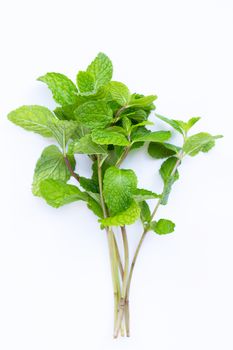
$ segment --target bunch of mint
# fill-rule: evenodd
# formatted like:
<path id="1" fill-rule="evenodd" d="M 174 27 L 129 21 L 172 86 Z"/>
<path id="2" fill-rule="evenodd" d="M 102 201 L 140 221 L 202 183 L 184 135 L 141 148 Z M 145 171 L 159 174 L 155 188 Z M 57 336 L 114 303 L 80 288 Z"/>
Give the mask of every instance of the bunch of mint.
<path id="1" fill-rule="evenodd" d="M 9 113 L 9 120 L 27 130 L 32 131 L 45 137 L 53 139 L 53 144 L 45 148 L 36 164 L 32 187 L 33 195 L 44 198 L 49 205 L 57 208 L 75 201 L 82 201 L 86 203 L 88 208 L 97 216 L 101 229 L 105 229 L 109 248 L 114 294 L 114 337 L 118 337 L 118 333 L 129 335 L 129 293 L 132 276 L 136 260 L 142 244 L 148 232 L 152 231 L 160 235 L 168 234 L 174 231 L 175 224 L 170 220 L 162 218 L 155 220 L 155 216 L 160 205 L 166 205 L 173 185 L 179 178 L 178 168 L 186 155 L 194 156 L 201 152 L 208 152 L 215 144 L 215 140 L 222 136 L 213 136 L 208 133 L 202 132 L 189 136 L 189 131 L 199 119 L 197 116 L 186 121 L 168 119 L 157 114 L 155 116 L 170 126 L 176 133 L 180 134 L 182 141 L 180 146 L 167 142 L 171 136 L 171 131 L 150 131 L 147 126 L 153 124 L 148 118 L 155 108 L 154 101 L 158 98 L 154 95 L 145 96 L 141 94 L 131 93 L 126 85 L 117 81 L 112 81 L 113 67 L 109 58 L 104 53 L 99 53 L 86 70 L 78 72 L 75 84 L 63 74 L 57 73 L 48 73 L 38 79 L 48 85 L 58 106 L 52 113 L 47 107 L 35 105 L 21 107 Z M 133 170 L 120 168 L 124 160 L 132 150 L 135 152 L 146 143 L 149 155 L 155 159 L 164 159 L 159 171 L 164 183 L 162 193 L 156 193 L 146 189 L 138 188 L 136 175 Z M 141 220 L 142 226 L 142 235 L 130 265 L 126 225 L 132 225 L 137 220 Z M 81 176 L 81 170 L 75 159 L 75 154 L 82 154 L 90 158 L 92 162 L 92 175 L 89 179 Z M 123 263 L 114 231 L 116 227 L 120 227 L 124 250 Z M 156 199 L 156 204 L 152 213 L 147 201 Z M 71 176 L 78 181 L 75 186 L 68 183 Z"/>

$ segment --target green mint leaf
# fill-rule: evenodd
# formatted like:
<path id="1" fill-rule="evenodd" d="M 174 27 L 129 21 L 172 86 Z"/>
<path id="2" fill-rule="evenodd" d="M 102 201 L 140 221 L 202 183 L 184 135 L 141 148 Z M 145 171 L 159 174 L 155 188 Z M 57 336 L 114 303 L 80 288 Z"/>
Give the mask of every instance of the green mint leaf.
<path id="1" fill-rule="evenodd" d="M 112 81 L 106 86 L 110 99 L 117 102 L 120 106 L 127 106 L 130 100 L 130 96 L 131 96 L 130 92 L 127 86 L 120 82 L 114 81 Z"/>
<path id="2" fill-rule="evenodd" d="M 56 120 L 54 121 L 49 123 L 49 128 L 54 137 L 62 148 L 65 150 L 65 148 L 68 142 L 74 135 L 79 126 L 78 127 L 78 123 L 74 121 L 60 120 Z"/>
<path id="3" fill-rule="evenodd" d="M 107 148 L 104 146 L 98 144 L 93 141 L 91 136 L 89 133 L 78 140 L 74 141 L 70 143 L 69 148 L 70 153 L 74 153 L 89 154 L 89 155 L 96 154 L 107 154 Z"/>
<path id="4" fill-rule="evenodd" d="M 139 127 L 142 126 L 150 125 L 154 125 L 154 123 L 147 120 L 145 121 L 143 121 L 139 123 L 132 125 L 131 130 L 135 130 L 134 129 Z"/>
<path id="5" fill-rule="evenodd" d="M 151 218 L 151 212 L 149 206 L 146 201 L 141 201 L 143 202 L 139 202 L 140 210 L 141 208 L 140 214 L 140 218 L 143 224 L 146 224 L 150 222 Z"/>
<path id="6" fill-rule="evenodd" d="M 113 215 L 117 214 L 125 210 L 130 206 L 132 202 L 133 194 L 137 187 L 137 178 L 135 174 L 132 170 L 120 169 L 113 166 L 107 169 L 104 176 L 103 185 L 103 192 L 105 201 L 110 211 L 110 214 Z"/>
<path id="7" fill-rule="evenodd" d="M 94 77 L 95 83 L 95 88 L 96 90 L 102 86 L 106 84 L 111 80 L 113 72 L 113 68 L 111 60 L 103 53 L 99 53 L 96 58 L 92 61 L 90 65 L 88 66 L 87 71 L 89 73 Z"/>
<path id="8" fill-rule="evenodd" d="M 143 135 L 135 134 L 132 138 L 132 143 L 137 142 L 144 142 L 149 141 L 158 142 L 162 142 L 167 140 L 171 137 L 171 133 L 168 131 L 157 131 L 155 132 L 148 132 Z"/>
<path id="9" fill-rule="evenodd" d="M 83 71 L 79 71 L 79 72 L 77 75 L 77 84 L 79 91 L 80 94 L 86 96 L 84 95 L 89 95 L 94 93 L 96 92 L 95 87 L 95 81 L 94 76 L 90 73 Z"/>
<path id="10" fill-rule="evenodd" d="M 79 106 L 75 111 L 75 117 L 78 122 L 83 126 L 91 129 L 102 128 L 106 127 L 108 125 L 113 121 L 112 114 L 113 114 L 111 108 L 103 101 L 89 101 Z"/>
<path id="11" fill-rule="evenodd" d="M 99 191 L 99 189 L 98 185 L 95 180 L 83 177 L 79 177 L 79 182 L 83 189 L 84 189 L 89 192 L 96 193 L 100 192 Z"/>
<path id="12" fill-rule="evenodd" d="M 124 115 L 131 119 L 136 121 L 138 122 L 142 122 L 146 120 L 148 116 L 147 115 L 146 111 L 145 111 L 142 109 L 137 109 L 127 108 L 123 114 L 121 115 Z"/>
<path id="13" fill-rule="evenodd" d="M 37 196 L 41 196 L 40 189 L 40 182 L 45 179 L 50 178 L 56 180 L 60 180 L 66 182 L 71 176 L 69 171 L 66 165 L 63 154 L 62 154 L 57 146 L 52 145 L 45 148 L 36 164 L 33 180 L 32 189 L 33 194 Z M 69 160 L 73 169 L 74 169 L 75 165 L 75 161 L 73 156 L 67 155 Z"/>
<path id="14" fill-rule="evenodd" d="M 67 105 L 60 107 L 58 107 L 53 111 L 56 116 L 59 120 L 66 120 L 70 121 L 71 120 L 75 120 L 74 112 L 76 108 L 77 110 L 78 105 L 77 104 L 73 104 L 71 105 Z"/>
<path id="15" fill-rule="evenodd" d="M 122 134 L 118 132 L 109 130 L 100 130 L 96 129 L 98 130 L 94 130 L 91 135 L 93 141 L 98 144 L 103 145 L 111 145 L 109 144 L 121 146 L 126 146 L 130 145 L 130 144 L 126 137 Z"/>
<path id="16" fill-rule="evenodd" d="M 160 195 L 157 194 L 149 190 L 143 189 L 136 189 L 133 194 L 133 198 L 138 202 L 139 202 L 150 199 L 160 198 Z"/>
<path id="17" fill-rule="evenodd" d="M 151 95 L 138 98 L 135 98 L 135 95 L 132 95 L 130 100 L 129 105 L 131 107 L 138 107 L 142 108 L 152 104 L 157 98 L 157 96 L 155 95 Z"/>
<path id="18" fill-rule="evenodd" d="M 200 120 L 200 117 L 193 117 L 191 118 L 190 118 L 186 124 L 187 124 L 186 131 L 187 131 L 195 124 Z"/>
<path id="19" fill-rule="evenodd" d="M 79 190 L 77 186 L 67 184 L 61 180 L 47 179 L 43 180 L 40 184 L 40 191 L 41 195 L 46 201 L 49 205 L 55 208 L 57 208 L 70 203 L 80 200 L 86 201 L 88 198 L 86 193 Z"/>
<path id="20" fill-rule="evenodd" d="M 173 175 L 173 170 L 177 162 L 177 158 L 175 157 L 170 157 L 162 164 L 159 172 L 164 182 L 164 187 L 160 203 L 163 205 L 166 205 L 168 200 L 169 194 L 170 194 L 173 183 L 179 179 L 179 174 L 177 169 Z"/>
<path id="21" fill-rule="evenodd" d="M 169 119 L 161 115 L 157 114 L 155 114 L 157 118 L 158 118 L 171 126 L 172 126 L 172 128 L 179 132 L 179 133 L 183 135 L 183 131 L 179 123 L 180 122 L 175 121 L 177 120 Z"/>
<path id="22" fill-rule="evenodd" d="M 195 156 L 196 155 L 200 152 L 208 152 L 215 144 L 215 139 L 223 137 L 221 135 L 213 136 L 207 133 L 201 132 L 199 133 L 188 137 L 184 144 L 183 149 L 183 151 L 187 154 L 191 156 Z"/>
<path id="23" fill-rule="evenodd" d="M 168 234 L 173 232 L 175 228 L 175 224 L 171 221 L 166 219 L 161 219 L 157 222 L 155 221 L 151 222 L 150 227 L 153 231 L 160 235 Z"/>
<path id="24" fill-rule="evenodd" d="M 132 201 L 131 205 L 124 211 L 115 215 L 98 221 L 104 226 L 117 226 L 130 225 L 132 224 L 139 218 L 140 214 L 140 208 L 137 202 L 133 201 Z"/>
<path id="25" fill-rule="evenodd" d="M 180 149 L 181 148 L 174 145 L 166 143 L 152 142 L 151 142 L 148 147 L 148 152 L 150 156 L 156 159 L 160 159 L 167 158 L 176 154 L 179 152 Z"/>
<path id="26" fill-rule="evenodd" d="M 132 123 L 130 119 L 128 117 L 124 116 L 122 118 L 122 125 L 127 135 L 129 135 L 131 133 L 132 127 Z"/>
<path id="27" fill-rule="evenodd" d="M 51 137 L 52 133 L 48 126 L 49 123 L 56 121 L 56 118 L 50 110 L 45 107 L 40 106 L 36 105 L 29 106 L 24 106 L 20 107 L 13 111 L 8 114 L 8 119 L 15 124 L 25 129 L 39 134 L 45 137 Z"/>
<path id="28" fill-rule="evenodd" d="M 97 216 L 102 219 L 103 217 L 103 213 L 102 209 L 100 205 L 95 199 L 90 196 L 88 196 L 87 205 L 90 210 Z"/>
<path id="29" fill-rule="evenodd" d="M 67 105 L 76 103 L 77 99 L 77 89 L 75 85 L 69 78 L 62 74 L 58 73 L 50 72 L 52 73 L 47 73 L 46 75 L 42 76 L 37 79 L 38 80 L 47 84 L 52 93 L 54 100 L 59 104 L 63 106 L 63 105 Z"/>

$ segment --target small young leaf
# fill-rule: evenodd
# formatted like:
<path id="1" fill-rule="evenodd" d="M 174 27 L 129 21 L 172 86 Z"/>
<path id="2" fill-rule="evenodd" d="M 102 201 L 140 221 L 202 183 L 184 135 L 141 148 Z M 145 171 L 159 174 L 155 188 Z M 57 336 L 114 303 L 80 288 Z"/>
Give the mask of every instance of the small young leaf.
<path id="1" fill-rule="evenodd" d="M 77 75 L 77 84 L 79 91 L 80 94 L 86 96 L 84 95 L 89 95 L 94 93 L 95 92 L 95 83 L 94 76 L 90 73 L 83 71 L 79 71 L 79 72 Z"/>
<path id="2" fill-rule="evenodd" d="M 129 103 L 130 108 L 131 107 L 138 107 L 142 108 L 147 106 L 153 103 L 157 98 L 157 96 L 156 95 L 152 95 L 146 96 L 139 98 L 135 98 L 135 97 L 133 94 Z"/>
<path id="3" fill-rule="evenodd" d="M 96 193 L 100 192 L 99 191 L 99 188 L 96 182 L 92 179 L 87 178 L 83 177 L 80 176 L 79 178 L 79 182 L 83 189 L 84 189 L 89 192 Z"/>
<path id="4" fill-rule="evenodd" d="M 125 106 L 129 103 L 130 97 L 130 92 L 126 85 L 123 84 L 123 83 L 115 81 L 111 81 L 107 86 L 107 90 L 111 99 L 111 100 L 115 101 L 121 106 Z"/>
<path id="5" fill-rule="evenodd" d="M 192 117 L 194 118 L 190 118 L 186 124 L 187 124 L 186 131 L 187 131 L 195 124 L 200 120 L 200 117 Z"/>
<path id="6" fill-rule="evenodd" d="M 69 149 L 70 153 L 74 153 L 89 154 L 89 155 L 96 154 L 106 154 L 107 152 L 107 148 L 104 146 L 98 144 L 93 141 L 91 136 L 89 133 L 78 140 L 74 141 L 71 144 L 70 142 Z"/>
<path id="7" fill-rule="evenodd" d="M 171 127 L 180 133 L 183 134 L 183 131 L 180 125 L 176 120 L 170 119 L 167 118 L 156 113 L 156 115 L 155 113 L 156 117 L 160 119 L 171 126 L 173 126 Z"/>
<path id="8" fill-rule="evenodd" d="M 52 145 L 45 148 L 36 164 L 33 180 L 32 189 L 33 194 L 37 196 L 41 196 L 40 189 L 40 182 L 45 179 L 49 178 L 57 180 L 60 180 L 64 182 L 68 181 L 71 175 L 66 165 L 63 154 L 60 151 L 57 146 Z M 75 165 L 75 161 L 73 156 L 67 155 L 73 169 L 74 169 Z"/>
<path id="9" fill-rule="evenodd" d="M 117 226 L 130 225 L 132 224 L 139 218 L 140 214 L 140 208 L 137 202 L 133 201 L 132 201 L 131 205 L 124 211 L 123 211 L 119 213 L 114 216 L 111 216 L 104 219 L 98 221 L 104 226 Z"/>
<path id="10" fill-rule="evenodd" d="M 179 178 L 179 174 L 177 169 L 173 175 L 173 170 L 177 162 L 177 158 L 175 157 L 170 157 L 163 163 L 160 169 L 160 174 L 164 182 L 164 186 L 162 195 L 160 203 L 163 205 L 166 205 L 168 200 L 169 194 L 170 194 L 173 183 Z"/>
<path id="11" fill-rule="evenodd" d="M 197 134 L 196 134 L 189 137 L 185 142 L 183 147 L 183 151 L 191 156 L 195 156 L 196 155 L 200 152 L 208 152 L 215 144 L 215 139 L 223 137 L 221 135 L 213 136 L 207 133 L 202 132 Z"/>
<path id="12" fill-rule="evenodd" d="M 156 159 L 160 159 L 167 158 L 176 154 L 179 152 L 180 148 L 174 145 L 166 143 L 152 142 L 151 142 L 148 147 L 148 152 L 150 156 Z"/>
<path id="13" fill-rule="evenodd" d="M 125 210 L 129 207 L 132 202 L 133 194 L 137 187 L 137 178 L 133 170 L 119 169 L 113 166 L 107 169 L 104 176 L 103 185 L 103 192 L 105 201 L 110 211 L 110 214 L 113 215 L 117 214 Z"/>
<path id="14" fill-rule="evenodd" d="M 168 131 L 158 131 L 154 132 L 149 132 L 142 135 L 141 136 L 136 134 L 132 139 L 132 143 L 137 142 L 144 142 L 149 141 L 158 142 L 162 142 L 167 140 L 171 137 L 171 133 Z"/>
<path id="15" fill-rule="evenodd" d="M 67 105 L 76 103 L 77 99 L 77 89 L 75 85 L 69 78 L 62 74 L 58 73 L 50 72 L 52 73 L 47 73 L 47 74 L 38 78 L 37 80 L 41 81 L 47 84 L 53 95 L 54 100 L 59 104 L 63 106 L 63 105 Z"/>
<path id="16" fill-rule="evenodd" d="M 157 222 L 155 221 L 151 222 L 150 227 L 153 231 L 160 235 L 168 234 L 173 232 L 175 227 L 175 225 L 172 221 L 165 219 L 161 219 Z"/>
<path id="17" fill-rule="evenodd" d="M 160 198 L 160 195 L 157 194 L 149 190 L 143 189 L 136 189 L 133 193 L 133 198 L 138 202 L 139 202 L 150 199 Z"/>
<path id="18" fill-rule="evenodd" d="M 94 77 L 95 83 L 95 88 L 96 90 L 100 87 L 106 84 L 111 81 L 113 70 L 113 68 L 111 60 L 103 53 L 99 53 L 96 58 L 92 61 L 90 65 L 88 66 L 87 71 L 89 73 Z"/>
<path id="19" fill-rule="evenodd" d="M 57 119 L 50 110 L 45 107 L 40 106 L 36 105 L 29 106 L 24 106 L 20 107 L 13 111 L 8 114 L 8 119 L 15 124 L 25 129 L 39 134 L 45 137 L 51 137 L 52 133 L 48 125 L 52 122 L 56 121 Z"/>
<path id="20" fill-rule="evenodd" d="M 79 190 L 78 187 L 71 185 L 67 184 L 61 180 L 47 179 L 43 180 L 40 184 L 40 191 L 41 195 L 46 201 L 50 206 L 57 208 L 70 203 L 80 200 L 87 201 L 88 197 L 86 193 Z"/>
<path id="21" fill-rule="evenodd" d="M 149 223 L 151 219 L 151 214 L 149 206 L 146 201 L 141 201 L 143 202 L 139 202 L 139 205 L 141 209 L 140 216 L 141 220 L 143 224 Z"/>
<path id="22" fill-rule="evenodd" d="M 74 112 L 76 120 L 82 125 L 85 127 L 92 129 L 99 128 L 103 128 L 110 124 L 112 121 L 112 113 L 113 115 L 111 108 L 103 101 L 89 101 L 79 106 Z"/>
<path id="23" fill-rule="evenodd" d="M 130 144 L 126 137 L 122 134 L 118 132 L 109 130 L 100 130 L 96 129 L 98 130 L 94 130 L 91 135 L 93 141 L 98 144 L 103 145 L 111 145 L 109 144 L 121 146 L 126 146 L 130 145 Z"/>
<path id="24" fill-rule="evenodd" d="M 100 218 L 103 218 L 103 212 L 101 207 L 99 203 L 90 196 L 88 196 L 87 203 L 88 208 L 97 216 Z"/>

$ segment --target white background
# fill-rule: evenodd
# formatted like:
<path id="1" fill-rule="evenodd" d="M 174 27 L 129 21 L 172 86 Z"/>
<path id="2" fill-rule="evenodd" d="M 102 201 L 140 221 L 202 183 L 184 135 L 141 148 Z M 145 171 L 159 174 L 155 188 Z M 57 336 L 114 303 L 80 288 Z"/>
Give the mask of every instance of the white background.
<path id="1" fill-rule="evenodd" d="M 180 350 L 233 349 L 232 330 L 233 323 L 232 280 L 233 251 L 232 206 L 232 162 L 233 48 L 233 2 L 229 0 L 198 0 L 90 1 L 12 1 L 0 2 L 0 91 L 0 147 L 1 153 L 0 214 L 0 350 L 64 350 L 85 349 L 106 350 L 136 349 Z M 100 50 L 107 53 L 114 63 L 114 79 L 125 82 L 132 91 L 158 94 L 157 111 L 165 115 L 180 119 L 199 115 L 203 118 L 195 128 L 195 132 L 202 131 L 225 135 L 210 153 L 186 159 L 180 170 L 181 179 L 175 185 L 168 206 L 160 209 L 158 216 L 169 218 L 176 222 L 175 234 L 163 237 L 149 233 L 136 266 L 131 292 L 131 338 L 112 341 L 112 289 L 105 233 L 100 231 L 95 218 L 81 201 L 57 210 L 48 206 L 40 199 L 32 196 L 30 187 L 35 163 L 43 148 L 50 143 L 38 135 L 27 132 L 9 123 L 5 117 L 9 111 L 23 104 L 39 104 L 54 107 L 49 90 L 35 78 L 49 71 L 62 72 L 74 79 L 78 69 L 84 69 Z M 157 172 L 160 162 L 149 158 L 144 149 L 138 153 L 132 153 L 124 167 L 133 167 L 138 173 L 140 185 L 158 192 L 162 186 Z M 139 237 L 140 225 L 130 228 L 129 236 L 132 252 Z M 79 158 L 79 165 L 84 175 L 89 175 L 89 162 Z M 166 126 L 156 121 L 155 130 Z"/>

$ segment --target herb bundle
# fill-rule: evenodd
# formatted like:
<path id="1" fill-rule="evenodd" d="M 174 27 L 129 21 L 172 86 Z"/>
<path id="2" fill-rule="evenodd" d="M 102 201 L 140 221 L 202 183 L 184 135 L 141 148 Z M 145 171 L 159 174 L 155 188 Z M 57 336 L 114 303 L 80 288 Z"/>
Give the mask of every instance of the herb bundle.
<path id="1" fill-rule="evenodd" d="M 171 136 L 171 131 L 150 131 L 147 126 L 154 124 L 147 119 L 155 108 L 154 101 L 158 98 L 154 95 L 146 96 L 130 92 L 126 85 L 117 81 L 112 81 L 113 66 L 110 60 L 104 53 L 99 53 L 86 70 L 78 72 L 75 84 L 63 74 L 51 72 L 37 79 L 47 84 L 53 95 L 54 99 L 59 106 L 52 112 L 46 107 L 35 105 L 21 107 L 9 113 L 8 118 L 13 123 L 48 138 L 53 138 L 56 143 L 45 148 L 36 164 L 32 187 L 33 194 L 43 198 L 51 206 L 57 208 L 69 203 L 80 200 L 86 203 L 88 208 L 96 215 L 100 224 L 100 228 L 105 230 L 108 243 L 114 294 L 114 337 L 125 334 L 130 336 L 129 313 L 129 299 L 130 287 L 135 264 L 143 242 L 148 232 L 153 231 L 159 235 L 169 234 L 174 231 L 175 224 L 170 220 L 162 218 L 156 219 L 157 211 L 160 205 L 166 205 L 174 182 L 178 180 L 179 176 L 178 169 L 186 155 L 194 156 L 201 152 L 207 152 L 215 145 L 215 141 L 221 135 L 213 136 L 206 132 L 202 132 L 189 136 L 189 131 L 200 118 L 194 117 L 186 121 L 170 119 L 157 114 L 154 115 L 161 120 L 181 136 L 182 143 L 178 146 L 168 142 Z M 137 177 L 134 171 L 130 169 L 122 169 L 122 163 L 131 151 L 135 152 L 146 143 L 149 155 L 155 159 L 164 159 L 159 171 L 163 181 L 163 191 L 159 194 L 146 189 L 138 188 L 137 183 Z M 137 220 L 141 220 L 142 226 L 142 234 L 134 255 L 130 262 L 126 226 L 132 224 Z M 75 159 L 75 154 L 82 154 L 92 160 L 92 174 L 91 179 L 81 176 L 81 170 Z M 123 241 L 123 254 L 121 254 L 116 238 L 115 228 L 118 227 Z M 147 200 L 155 200 L 156 204 L 152 212 L 149 206 Z M 76 181 L 76 185 L 67 183 L 72 176 Z"/>

